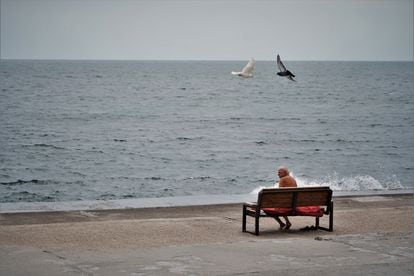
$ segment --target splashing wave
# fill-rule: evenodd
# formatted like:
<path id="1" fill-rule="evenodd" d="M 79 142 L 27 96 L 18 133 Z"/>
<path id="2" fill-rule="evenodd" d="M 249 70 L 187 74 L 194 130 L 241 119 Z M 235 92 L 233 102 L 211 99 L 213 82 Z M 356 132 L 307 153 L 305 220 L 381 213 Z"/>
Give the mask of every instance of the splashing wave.
<path id="1" fill-rule="evenodd" d="M 341 177 L 336 174 L 332 174 L 320 179 L 308 179 L 299 177 L 295 177 L 297 181 L 299 187 L 316 186 L 329 186 L 332 190 L 337 191 L 359 191 L 382 190 L 391 190 L 406 189 L 395 176 L 392 176 L 387 179 L 379 180 L 369 175 L 358 175 L 350 177 Z M 250 194 L 257 194 L 260 190 L 264 188 L 278 187 L 274 185 L 273 186 L 269 185 L 270 186 L 261 186 L 254 189 Z"/>

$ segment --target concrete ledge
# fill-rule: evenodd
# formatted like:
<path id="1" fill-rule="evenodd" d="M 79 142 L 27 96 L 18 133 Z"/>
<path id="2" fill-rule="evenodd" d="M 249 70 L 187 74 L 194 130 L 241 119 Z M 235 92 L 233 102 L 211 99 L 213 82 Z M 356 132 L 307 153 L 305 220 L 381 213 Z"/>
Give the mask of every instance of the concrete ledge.
<path id="1" fill-rule="evenodd" d="M 62 211 L 97 210 L 127 209 L 136 208 L 174 207 L 183 206 L 213 205 L 224 204 L 234 204 L 257 200 L 257 194 L 242 194 L 240 195 L 208 195 L 188 196 L 149 198 L 124 199 L 120 200 L 106 200 L 84 201 L 47 202 L 27 202 L 5 203 L 0 203 L 0 213 L 12 213 L 35 212 Z M 353 197 L 376 196 L 414 194 L 414 189 L 406 189 L 404 190 L 381 190 L 359 191 L 334 191 L 334 197 Z"/>

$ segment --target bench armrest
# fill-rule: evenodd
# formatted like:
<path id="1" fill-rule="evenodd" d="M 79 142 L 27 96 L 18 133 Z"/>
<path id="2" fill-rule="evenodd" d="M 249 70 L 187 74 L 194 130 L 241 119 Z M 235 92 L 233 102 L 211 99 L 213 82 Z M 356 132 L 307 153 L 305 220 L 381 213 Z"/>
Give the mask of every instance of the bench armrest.
<path id="1" fill-rule="evenodd" d="M 246 207 L 251 208 L 255 208 L 253 209 L 257 208 L 257 203 L 255 202 L 245 202 L 243 205 Z"/>

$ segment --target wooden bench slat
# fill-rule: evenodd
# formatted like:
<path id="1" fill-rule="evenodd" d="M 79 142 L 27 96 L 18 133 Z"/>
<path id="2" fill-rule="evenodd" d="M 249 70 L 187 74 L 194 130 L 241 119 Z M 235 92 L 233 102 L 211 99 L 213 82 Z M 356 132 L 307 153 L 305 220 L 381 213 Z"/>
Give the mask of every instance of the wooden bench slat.
<path id="1" fill-rule="evenodd" d="M 331 198 L 329 191 L 311 191 L 309 192 L 305 191 L 297 194 L 297 197 L 296 206 L 314 206 L 312 205 L 326 206 L 328 205 Z"/>

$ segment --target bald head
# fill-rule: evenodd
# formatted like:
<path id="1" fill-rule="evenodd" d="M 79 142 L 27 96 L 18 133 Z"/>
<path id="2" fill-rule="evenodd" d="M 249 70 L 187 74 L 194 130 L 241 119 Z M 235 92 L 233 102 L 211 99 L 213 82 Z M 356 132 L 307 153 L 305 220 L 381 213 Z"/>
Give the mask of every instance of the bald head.
<path id="1" fill-rule="evenodd" d="M 278 168 L 278 174 L 279 178 L 281 178 L 285 176 L 289 175 L 289 171 L 287 167 L 283 166 L 282 166 Z"/>

